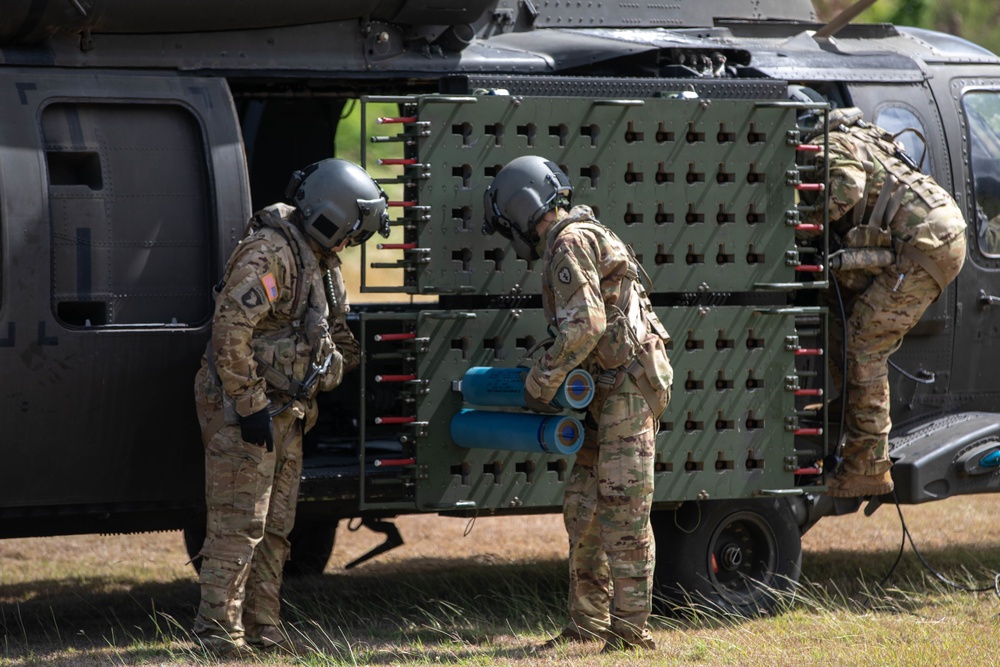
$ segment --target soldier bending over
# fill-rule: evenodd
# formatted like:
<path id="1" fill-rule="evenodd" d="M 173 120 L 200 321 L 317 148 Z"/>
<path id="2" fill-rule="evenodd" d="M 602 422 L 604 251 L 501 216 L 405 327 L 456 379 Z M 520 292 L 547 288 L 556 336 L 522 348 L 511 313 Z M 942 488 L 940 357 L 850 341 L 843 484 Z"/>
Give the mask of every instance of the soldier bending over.
<path id="1" fill-rule="evenodd" d="M 831 247 L 837 239 L 843 249 L 883 249 L 882 256 L 890 258 L 887 265 L 834 271 L 847 312 L 846 333 L 846 368 L 839 368 L 839 351 L 843 345 L 841 323 L 831 322 L 831 371 L 836 385 L 845 387 L 845 439 L 840 467 L 828 481 L 831 497 L 862 497 L 893 492 L 887 441 L 891 430 L 888 357 L 900 347 L 902 339 L 960 271 L 966 256 L 966 223 L 954 199 L 930 177 L 922 173 L 888 132 L 862 121 L 862 112 L 856 108 L 833 109 L 829 117 L 829 153 L 815 153 L 815 179 L 821 179 L 826 165 L 830 171 L 829 212 Z M 822 205 L 803 219 L 804 223 L 823 223 Z"/>
<path id="2" fill-rule="evenodd" d="M 560 167 L 536 155 L 514 159 L 499 172 L 485 194 L 486 232 L 495 231 L 512 240 L 516 254 L 527 262 L 542 259 L 543 301 L 546 318 L 557 331 L 554 344 L 533 364 L 525 384 L 526 405 L 539 412 L 555 411 L 548 404 L 568 373 L 580 365 L 597 379 L 598 394 L 588 409 L 585 440 L 571 472 L 564 499 L 564 518 L 570 541 L 569 623 L 551 643 L 605 639 L 605 650 L 656 647 L 648 629 L 655 550 L 650 521 L 654 482 L 655 435 L 659 417 L 669 400 L 672 372 L 664 347 L 670 337 L 656 316 L 638 275 L 641 270 L 631 250 L 612 231 L 597 221 L 588 206 L 569 207 L 572 188 Z"/>
<path id="3" fill-rule="evenodd" d="M 193 632 L 210 651 L 223 654 L 238 653 L 249 644 L 258 648 L 289 648 L 279 620 L 282 569 L 289 553 L 288 535 L 293 526 L 302 466 L 302 438 L 317 420 L 316 392 L 332 390 L 359 361 L 359 346 L 346 325 L 347 303 L 338 255 L 347 245 L 364 243 L 376 230 L 388 235 L 387 201 L 381 189 L 361 167 L 341 159 L 326 159 L 295 173 L 287 191 L 295 206 L 277 203 L 256 213 L 250 221 L 248 234 L 230 256 L 217 299 L 210 341 L 195 381 L 196 401 L 206 455 L 207 527 L 200 572 L 201 600 Z"/>

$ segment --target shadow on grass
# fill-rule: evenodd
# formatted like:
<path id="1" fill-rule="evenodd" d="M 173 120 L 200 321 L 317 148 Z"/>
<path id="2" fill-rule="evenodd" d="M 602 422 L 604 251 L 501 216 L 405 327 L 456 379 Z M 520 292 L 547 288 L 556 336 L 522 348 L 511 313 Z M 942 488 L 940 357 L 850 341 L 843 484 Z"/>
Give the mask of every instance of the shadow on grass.
<path id="1" fill-rule="evenodd" d="M 860 554 L 847 550 L 833 550 L 814 553 L 807 552 L 803 554 L 803 577 L 817 583 L 831 582 L 846 593 L 853 593 L 879 582 L 891 572 L 886 585 L 891 585 L 933 576 L 908 543 L 894 570 L 899 551 L 884 551 Z M 994 574 L 1000 569 L 1000 555 L 993 545 L 976 545 L 962 544 L 935 549 L 921 549 L 920 553 L 926 563 L 952 581 L 967 586 L 991 586 Z"/>
<path id="2" fill-rule="evenodd" d="M 493 634 L 543 633 L 556 625 L 565 613 L 565 562 L 551 561 L 532 564 L 473 564 L 460 560 L 421 561 L 411 570 L 404 564 L 371 564 L 371 573 L 333 574 L 287 579 L 283 589 L 284 617 L 301 636 L 299 642 L 348 652 L 353 643 L 375 646 L 405 640 L 422 644 L 459 647 L 488 641 Z M 95 579 L 44 580 L 0 587 L 0 628 L 4 636 L 0 659 L 15 660 L 11 664 L 81 664 L 59 658 L 66 651 L 88 653 L 114 648 L 115 663 L 142 664 L 151 644 L 191 643 L 187 632 L 193 623 L 199 599 L 198 585 L 187 579 L 153 584 Z"/>
<path id="3" fill-rule="evenodd" d="M 420 660 L 460 661 L 473 656 L 516 659 L 530 656 L 532 640 L 557 631 L 565 617 L 566 561 L 548 561 L 530 564 L 478 563 L 465 560 L 422 560 L 415 563 L 371 563 L 349 575 L 331 574 L 286 580 L 284 616 L 298 643 L 328 656 L 334 662 L 388 664 L 415 659 L 407 653 L 417 647 Z M 188 579 L 153 584 L 100 579 L 39 580 L 0 588 L 0 627 L 4 635 L 0 661 L 14 666 L 34 664 L 81 665 L 95 661 L 79 661 L 80 655 L 99 654 L 117 664 L 143 664 L 165 659 L 184 663 L 204 661 L 193 648 L 188 634 L 200 599 L 197 584 Z M 896 559 L 896 552 L 857 554 L 845 550 L 805 554 L 802 585 L 792 593 L 783 593 L 777 609 L 803 605 L 825 611 L 868 611 L 905 613 L 917 603 L 914 599 L 942 593 L 942 588 L 925 570 L 909 549 L 884 590 L 875 588 Z M 948 548 L 926 552 L 923 557 L 963 584 L 991 585 L 988 563 L 997 559 L 994 547 L 985 546 Z M 684 612 L 655 620 L 654 626 L 664 629 L 739 623 L 741 619 L 695 605 Z"/>

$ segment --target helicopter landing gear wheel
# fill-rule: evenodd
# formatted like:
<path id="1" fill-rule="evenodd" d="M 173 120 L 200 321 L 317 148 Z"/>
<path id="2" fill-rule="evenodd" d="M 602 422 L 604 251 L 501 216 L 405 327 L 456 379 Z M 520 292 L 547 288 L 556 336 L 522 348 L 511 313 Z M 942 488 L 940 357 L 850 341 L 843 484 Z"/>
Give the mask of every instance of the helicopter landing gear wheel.
<path id="1" fill-rule="evenodd" d="M 687 606 L 707 606 L 721 612 L 750 616 L 771 612 L 797 583 L 801 569 L 801 535 L 792 511 L 783 498 L 686 503 L 676 511 L 654 512 L 653 527 L 657 543 L 657 560 L 653 586 L 668 608 L 678 609 Z"/>

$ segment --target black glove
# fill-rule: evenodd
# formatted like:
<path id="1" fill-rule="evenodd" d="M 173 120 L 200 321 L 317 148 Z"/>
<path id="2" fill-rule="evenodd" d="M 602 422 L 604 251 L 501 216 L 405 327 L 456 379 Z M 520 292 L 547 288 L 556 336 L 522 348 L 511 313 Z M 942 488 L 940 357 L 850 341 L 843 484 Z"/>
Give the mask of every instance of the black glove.
<path id="1" fill-rule="evenodd" d="M 273 452 L 274 448 L 274 440 L 271 420 L 271 416 L 267 408 L 265 408 L 247 416 L 241 416 L 239 420 L 242 439 L 247 443 L 259 446 L 266 446 L 268 452 Z"/>
<path id="2" fill-rule="evenodd" d="M 526 386 L 523 395 L 525 407 L 530 411 L 542 414 L 555 414 L 560 413 L 561 409 L 543 401 L 539 398 L 535 397 L 529 393 Z"/>

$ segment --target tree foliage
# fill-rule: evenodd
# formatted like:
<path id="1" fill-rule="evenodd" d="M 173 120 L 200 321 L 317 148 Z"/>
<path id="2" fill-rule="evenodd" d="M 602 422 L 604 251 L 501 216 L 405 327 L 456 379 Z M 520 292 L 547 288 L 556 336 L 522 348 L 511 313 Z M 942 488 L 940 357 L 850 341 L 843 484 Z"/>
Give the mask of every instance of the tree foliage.
<path id="1" fill-rule="evenodd" d="M 936 30 L 961 37 L 1000 54 L 1000 4 L 995 0 L 880 0 L 859 17 L 859 22 L 885 22 Z M 842 10 L 854 4 L 854 0 L 814 0 L 817 12 L 821 20 L 829 20 Z"/>

